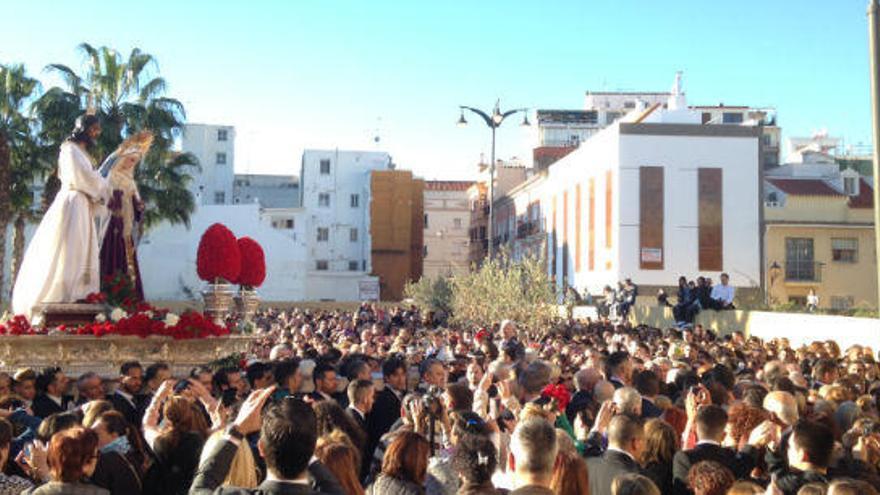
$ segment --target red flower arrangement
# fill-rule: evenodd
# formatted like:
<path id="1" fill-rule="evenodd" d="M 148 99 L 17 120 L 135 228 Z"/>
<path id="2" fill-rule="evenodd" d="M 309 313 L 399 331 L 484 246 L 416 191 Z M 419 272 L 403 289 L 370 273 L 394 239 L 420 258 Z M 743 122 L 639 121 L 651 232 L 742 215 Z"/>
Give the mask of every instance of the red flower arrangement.
<path id="1" fill-rule="evenodd" d="M 236 281 L 240 285 L 246 288 L 252 288 L 259 287 L 265 279 L 266 275 L 266 270 L 264 252 L 259 243 L 249 237 L 243 237 L 238 239 L 237 243 L 240 254 L 241 264 L 241 269 Z"/>
<path id="2" fill-rule="evenodd" d="M 223 283 L 223 281 L 236 281 L 241 269 L 241 256 L 236 238 L 228 228 L 218 222 L 208 228 L 201 237 L 197 253 L 197 274 L 203 280 L 210 283 Z"/>
<path id="3" fill-rule="evenodd" d="M 560 384 L 555 385 L 549 384 L 542 391 L 541 396 L 549 398 L 554 402 L 555 402 L 557 407 L 560 412 L 564 412 L 571 400 L 571 396 L 569 390 L 564 385 Z"/>
<path id="4" fill-rule="evenodd" d="M 16 315 L 4 324 L 0 324 L 0 335 L 35 335 L 39 333 L 35 328 L 31 326 L 27 318 L 23 315 Z"/>
<path id="5" fill-rule="evenodd" d="M 81 335 L 92 335 L 96 337 L 102 337 L 108 335 L 133 336 L 144 338 L 153 335 L 171 337 L 176 340 L 224 336 L 230 333 L 229 328 L 218 325 L 199 312 L 187 312 L 180 316 L 176 324 L 172 326 L 167 326 L 164 319 L 168 310 L 157 310 L 146 304 L 144 311 L 139 311 L 114 323 L 108 321 L 89 323 L 66 332 L 70 334 Z"/>

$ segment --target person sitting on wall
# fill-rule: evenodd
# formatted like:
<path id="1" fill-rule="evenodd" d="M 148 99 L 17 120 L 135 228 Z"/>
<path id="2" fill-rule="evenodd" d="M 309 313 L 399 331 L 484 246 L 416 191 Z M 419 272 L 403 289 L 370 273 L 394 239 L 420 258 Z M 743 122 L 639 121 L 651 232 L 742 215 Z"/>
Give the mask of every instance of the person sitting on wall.
<path id="1" fill-rule="evenodd" d="M 724 310 L 735 309 L 733 302 L 735 294 L 735 290 L 733 286 L 729 285 L 729 275 L 723 272 L 720 277 L 721 283 L 713 287 L 711 291 L 711 308 L 718 310 Z"/>

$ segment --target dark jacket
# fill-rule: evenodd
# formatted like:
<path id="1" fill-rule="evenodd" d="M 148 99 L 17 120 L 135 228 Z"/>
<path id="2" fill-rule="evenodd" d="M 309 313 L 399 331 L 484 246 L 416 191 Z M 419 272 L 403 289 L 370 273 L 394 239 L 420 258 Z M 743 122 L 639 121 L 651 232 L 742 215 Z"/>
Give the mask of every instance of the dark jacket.
<path id="1" fill-rule="evenodd" d="M 132 400 L 136 400 L 134 406 L 124 397 L 118 393 L 115 392 L 106 398 L 111 402 L 113 409 L 121 413 L 129 423 L 138 427 L 141 425 L 142 415 L 138 406 L 136 397 Z"/>
<path id="2" fill-rule="evenodd" d="M 380 474 L 377 478 L 366 490 L 366 495 L 421 495 L 425 493 L 425 488 L 412 482 L 403 480 Z"/>
<path id="3" fill-rule="evenodd" d="M 387 384 L 382 391 L 377 394 L 373 407 L 367 418 L 368 450 L 373 450 L 383 435 L 389 431 L 391 427 L 401 416 L 400 411 L 401 405 L 401 401 Z"/>
<path id="4" fill-rule="evenodd" d="M 661 494 L 669 494 L 673 493 L 673 470 L 671 462 L 650 462 L 644 468 L 644 474 L 651 479 L 658 488 Z"/>
<path id="5" fill-rule="evenodd" d="M 664 411 L 657 406 L 652 402 L 643 397 L 642 400 L 642 419 L 646 419 L 644 420 L 655 418 L 662 416 Z"/>
<path id="6" fill-rule="evenodd" d="M 680 495 L 686 495 L 692 493 L 688 486 L 688 473 L 691 467 L 701 461 L 714 461 L 730 469 L 733 473 L 736 479 L 747 479 L 751 470 L 756 466 L 757 452 L 752 446 L 747 446 L 740 451 L 714 444 L 704 443 L 698 444 L 695 448 L 685 451 L 677 451 L 673 459 L 673 493 Z"/>
<path id="7" fill-rule="evenodd" d="M 592 401 L 592 394 L 587 391 L 578 391 L 572 396 L 571 400 L 566 408 L 566 415 L 570 423 L 574 425 L 575 417 L 578 412 L 587 408 Z"/>
<path id="8" fill-rule="evenodd" d="M 555 495 L 554 491 L 542 486 L 532 485 L 527 485 L 529 486 L 522 487 L 510 492 L 510 495 Z"/>
<path id="9" fill-rule="evenodd" d="M 463 483 L 460 487 L 456 495 L 504 495 L 510 492 L 506 490 L 494 487 L 490 481 L 488 483 L 480 485 L 475 484 Z"/>
<path id="10" fill-rule="evenodd" d="M 170 438 L 161 435 L 155 442 L 154 449 L 156 461 L 151 467 L 144 480 L 145 491 L 162 495 L 185 494 L 193 481 L 194 477 L 198 467 L 204 440 L 202 436 L 193 432 L 182 434 L 176 444 L 172 445 Z"/>
<path id="11" fill-rule="evenodd" d="M 59 406 L 56 402 L 43 393 L 34 398 L 31 408 L 35 416 L 44 419 L 53 414 L 65 412 L 67 408 L 68 401 L 66 397 L 62 399 L 62 405 Z"/>
<path id="12" fill-rule="evenodd" d="M 590 491 L 591 495 L 611 495 L 611 485 L 614 478 L 621 474 L 630 473 L 644 474 L 636 461 L 626 454 L 615 450 L 608 450 L 600 457 L 587 458 L 589 477 Z"/>
<path id="13" fill-rule="evenodd" d="M 128 460 L 125 456 L 117 452 L 100 453 L 95 470 L 90 480 L 96 485 L 109 490 L 112 495 L 125 495 L 141 493 L 142 489 L 142 485 L 139 472 Z"/>
<path id="14" fill-rule="evenodd" d="M 811 471 L 803 472 L 795 470 L 787 470 L 778 475 L 775 480 L 776 486 L 786 495 L 796 495 L 802 486 L 812 482 L 827 483 L 830 481 L 828 477 L 820 473 Z"/>
<path id="15" fill-rule="evenodd" d="M 267 480 L 254 489 L 250 489 L 234 487 L 221 487 L 238 449 L 234 443 L 228 440 L 219 441 L 215 448 L 200 466 L 189 491 L 189 495 L 245 495 L 249 494 L 258 495 L 345 495 L 344 491 L 335 478 L 320 462 L 314 462 L 307 468 L 312 481 L 311 486 Z"/>

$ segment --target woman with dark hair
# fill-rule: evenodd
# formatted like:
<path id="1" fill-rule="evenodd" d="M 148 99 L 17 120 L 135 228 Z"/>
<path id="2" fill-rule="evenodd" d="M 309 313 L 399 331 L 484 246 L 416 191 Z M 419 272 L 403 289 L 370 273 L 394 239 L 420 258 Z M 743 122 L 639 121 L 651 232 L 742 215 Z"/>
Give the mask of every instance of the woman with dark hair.
<path id="1" fill-rule="evenodd" d="M 3 468 L 5 468 L 10 457 L 10 449 L 13 438 L 13 427 L 11 423 L 5 419 L 0 419 L 0 495 L 17 495 L 26 490 L 34 486 L 33 482 L 20 476 L 12 475 L 8 475 L 3 472 Z"/>
<path id="2" fill-rule="evenodd" d="M 364 490 L 358 478 L 358 470 L 360 453 L 345 434 L 338 430 L 330 434 L 319 437 L 314 454 L 317 459 L 334 475 L 342 487 L 346 495 L 364 495 Z"/>
<path id="3" fill-rule="evenodd" d="M 580 495 L 589 493 L 589 479 L 586 461 L 578 453 L 571 451 L 559 452 L 550 487 L 556 495 Z"/>
<path id="4" fill-rule="evenodd" d="M 145 466 L 145 456 L 139 433 L 127 422 L 122 414 L 116 411 L 109 411 L 102 414 L 91 429 L 98 435 L 99 457 L 96 469 L 91 479 L 97 485 L 110 490 L 112 494 L 140 493 L 142 489 L 142 478 Z"/>
<path id="5" fill-rule="evenodd" d="M 381 473 L 368 489 L 366 494 L 373 495 L 423 495 L 430 447 L 428 440 L 420 434 L 410 431 L 403 431 L 396 436 L 386 451 L 383 460 Z"/>
<path id="6" fill-rule="evenodd" d="M 347 435 L 359 452 L 363 452 L 366 444 L 366 434 L 358 425 L 352 417 L 348 414 L 335 401 L 323 400 L 313 405 L 317 420 L 317 429 L 319 437 L 329 434 L 336 430 L 340 431 Z M 358 463 L 361 460 L 359 456 Z"/>
<path id="7" fill-rule="evenodd" d="M 460 479 L 461 483 L 457 493 L 461 495 L 497 495 L 503 492 L 493 486 L 492 477 L 497 467 L 498 458 L 495 446 L 488 437 L 480 435 L 465 435 L 460 439 L 452 459 L 453 468 Z"/>
<path id="8" fill-rule="evenodd" d="M 23 314 L 30 318 L 38 305 L 44 302 L 75 302 L 100 289 L 98 233 L 95 218 L 108 193 L 108 182 L 95 169 L 95 162 L 86 150 L 101 133 L 101 125 L 93 114 L 78 117 L 73 134 L 61 145 L 58 164 L 58 177 L 62 186 L 45 214 L 28 246 L 16 279 L 13 291 L 12 306 L 14 314 Z"/>
<path id="9" fill-rule="evenodd" d="M 93 474 L 98 460 L 98 437 L 92 430 L 77 426 L 60 432 L 53 435 L 48 448 L 47 459 L 51 481 L 45 484 L 22 493 L 37 495 L 110 495 L 109 491 L 94 485 L 88 484 L 84 480 Z"/>

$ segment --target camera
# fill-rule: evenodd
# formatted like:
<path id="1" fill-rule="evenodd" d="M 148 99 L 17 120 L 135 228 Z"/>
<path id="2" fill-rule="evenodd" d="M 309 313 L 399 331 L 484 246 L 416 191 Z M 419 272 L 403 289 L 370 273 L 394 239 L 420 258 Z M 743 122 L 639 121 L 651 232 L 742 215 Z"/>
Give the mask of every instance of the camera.
<path id="1" fill-rule="evenodd" d="M 438 416 L 442 408 L 442 402 L 441 402 L 443 391 L 440 387 L 434 386 L 432 384 L 422 396 L 421 400 L 425 410 L 432 416 Z"/>

